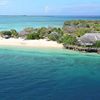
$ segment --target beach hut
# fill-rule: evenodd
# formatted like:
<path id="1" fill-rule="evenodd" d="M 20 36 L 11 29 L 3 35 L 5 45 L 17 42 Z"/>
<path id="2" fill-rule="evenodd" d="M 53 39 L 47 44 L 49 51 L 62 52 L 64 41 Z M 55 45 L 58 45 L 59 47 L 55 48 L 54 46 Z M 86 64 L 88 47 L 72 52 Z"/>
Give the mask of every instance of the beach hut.
<path id="1" fill-rule="evenodd" d="M 1 37 L 4 37 L 2 38 L 8 39 L 11 37 L 9 35 L 5 35 Z"/>
<path id="2" fill-rule="evenodd" d="M 78 44 L 82 46 L 91 46 L 95 44 L 97 42 L 95 41 L 100 41 L 100 33 L 86 33 L 86 34 L 82 36 L 79 38 L 78 39 Z"/>

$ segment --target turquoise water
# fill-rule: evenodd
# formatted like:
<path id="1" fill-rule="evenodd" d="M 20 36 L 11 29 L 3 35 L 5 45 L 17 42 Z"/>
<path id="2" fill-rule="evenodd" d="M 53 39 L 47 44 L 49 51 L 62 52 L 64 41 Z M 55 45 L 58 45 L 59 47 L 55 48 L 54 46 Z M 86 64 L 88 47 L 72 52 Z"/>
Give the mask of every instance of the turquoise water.
<path id="1" fill-rule="evenodd" d="M 88 54 L 70 51 L 66 50 L 59 49 L 34 49 L 30 48 L 30 49 L 19 48 L 9 47 L 11 48 L 5 47 L 0 47 L 0 100 L 99 100 L 100 96 L 100 55 L 94 54 Z"/>
<path id="2" fill-rule="evenodd" d="M 55 27 L 62 27 L 64 23 L 64 21 L 69 20 L 77 20 L 81 19 L 88 20 L 100 20 L 100 17 L 98 16 L 85 16 L 87 17 L 83 16 L 0 16 L 0 30 L 4 30 L 15 29 L 18 31 L 20 31 L 24 28 L 29 27 L 35 27 L 33 28 L 42 27 L 50 27 L 48 26 Z"/>
<path id="3" fill-rule="evenodd" d="M 0 100 L 98 100 L 99 97 L 100 99 L 100 55 L 94 54 L 88 54 L 76 52 L 71 51 L 62 49 L 53 49 L 27 48 L 29 49 L 18 47 L 0 47 Z M 85 19 L 88 20 L 100 20 L 100 17 L 87 17 L 59 16 L 0 16 L 0 30 L 4 30 L 15 29 L 19 31 L 26 27 L 46 27 L 50 26 L 57 27 L 62 27 L 65 20 Z"/>

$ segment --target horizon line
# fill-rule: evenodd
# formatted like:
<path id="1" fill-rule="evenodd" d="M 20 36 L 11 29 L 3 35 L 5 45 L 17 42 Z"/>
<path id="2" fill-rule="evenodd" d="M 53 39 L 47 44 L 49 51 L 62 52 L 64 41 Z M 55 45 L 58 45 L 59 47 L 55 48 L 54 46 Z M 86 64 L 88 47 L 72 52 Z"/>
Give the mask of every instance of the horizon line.
<path id="1" fill-rule="evenodd" d="M 17 15 L 13 14 L 15 15 L 11 14 L 8 14 L 10 15 L 3 14 L 5 15 L 0 15 L 1 16 L 42 16 L 40 17 L 44 16 L 42 17 L 46 16 L 50 17 L 48 16 L 67 16 L 72 17 L 70 16 L 74 17 L 78 17 L 82 16 L 83 17 L 96 17 L 94 16 L 100 17 L 100 15 L 27 15 L 21 14 Z"/>

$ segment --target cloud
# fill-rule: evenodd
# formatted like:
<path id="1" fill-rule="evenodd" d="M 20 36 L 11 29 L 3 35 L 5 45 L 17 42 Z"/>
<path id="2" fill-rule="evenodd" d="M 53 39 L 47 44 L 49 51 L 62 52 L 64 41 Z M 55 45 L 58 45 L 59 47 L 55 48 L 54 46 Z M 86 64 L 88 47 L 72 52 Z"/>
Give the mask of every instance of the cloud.
<path id="1" fill-rule="evenodd" d="M 57 13 L 61 12 L 61 9 L 63 8 L 52 6 L 46 6 L 44 7 L 44 11 L 47 15 L 47 13 Z"/>
<path id="2" fill-rule="evenodd" d="M 45 6 L 44 11 L 46 13 L 48 13 L 50 9 L 49 10 L 49 6 Z"/>
<path id="3" fill-rule="evenodd" d="M 0 6 L 4 6 L 8 4 L 8 0 L 0 0 Z"/>

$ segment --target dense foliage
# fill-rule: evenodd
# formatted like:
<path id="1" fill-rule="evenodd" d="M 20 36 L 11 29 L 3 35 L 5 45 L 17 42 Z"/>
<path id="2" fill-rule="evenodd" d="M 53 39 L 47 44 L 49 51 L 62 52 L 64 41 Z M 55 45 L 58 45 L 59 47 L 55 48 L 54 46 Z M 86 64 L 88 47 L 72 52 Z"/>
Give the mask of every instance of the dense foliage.
<path id="1" fill-rule="evenodd" d="M 80 20 L 74 20 L 72 21 L 66 21 L 64 24 L 63 28 L 54 28 L 50 27 L 46 28 L 47 27 L 38 28 L 34 28 L 32 27 L 26 28 L 20 32 L 19 33 L 15 30 L 5 31 L 1 31 L 0 34 L 1 32 L 1 36 L 6 36 L 7 34 L 7 36 L 16 38 L 17 37 L 22 37 L 22 38 L 31 40 L 36 39 L 46 39 L 56 41 L 60 43 L 71 45 L 76 45 L 77 41 L 77 39 L 87 33 L 100 33 L 100 21 L 96 21 Z M 96 47 L 100 47 L 100 41 L 97 41 L 95 44 Z"/>
<path id="2" fill-rule="evenodd" d="M 11 36 L 16 38 L 17 36 L 18 38 L 18 32 L 16 30 L 12 29 L 11 31 L 10 29 L 11 35 Z"/>
<path id="3" fill-rule="evenodd" d="M 66 34 L 65 34 L 61 37 L 60 41 L 61 43 L 71 45 L 75 45 L 77 41 L 76 37 L 71 36 Z"/>
<path id="4" fill-rule="evenodd" d="M 12 34 L 11 31 L 2 31 L 1 34 L 3 36 L 7 35 L 11 37 Z"/>
<path id="5" fill-rule="evenodd" d="M 27 39 L 31 40 L 34 39 L 40 39 L 39 34 L 39 33 L 34 32 L 30 34 L 27 34 Z"/>
<path id="6" fill-rule="evenodd" d="M 15 30 L 12 30 L 8 31 L 1 31 L 0 34 L 3 38 L 3 36 L 14 37 L 14 38 L 18 37 L 18 32 Z"/>
<path id="7" fill-rule="evenodd" d="M 100 41 L 95 41 L 97 42 L 93 45 L 96 47 L 100 47 Z"/>
<path id="8" fill-rule="evenodd" d="M 95 33 L 100 32 L 100 21 L 98 20 L 99 21 L 94 21 L 90 20 L 92 21 L 86 20 L 75 20 L 71 21 L 67 21 L 64 23 L 63 30 L 65 33 L 73 34 L 77 36 L 78 37 L 79 37 L 85 34 L 86 33 Z"/>

